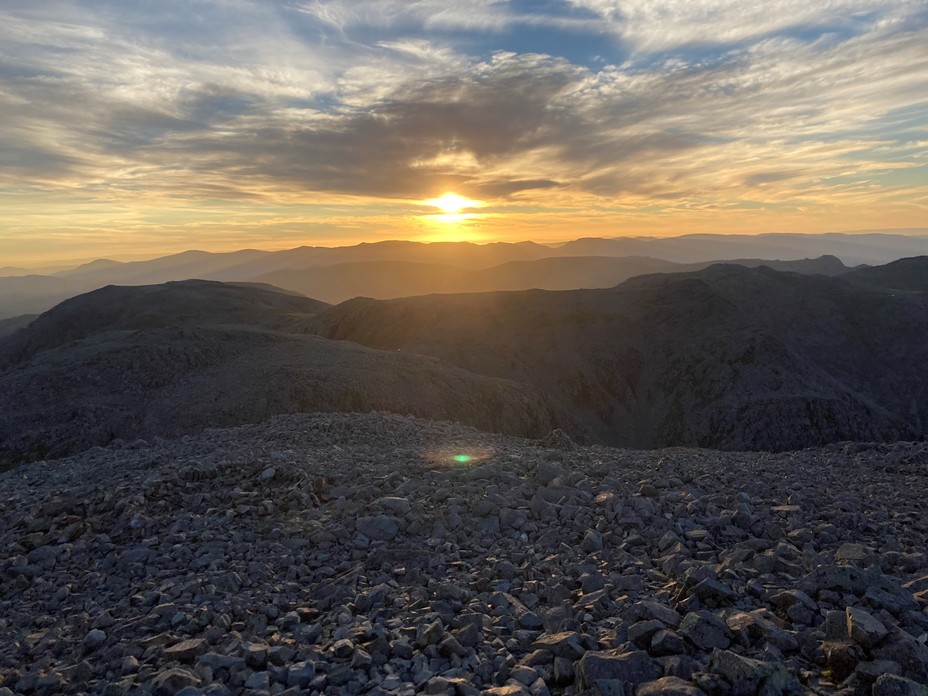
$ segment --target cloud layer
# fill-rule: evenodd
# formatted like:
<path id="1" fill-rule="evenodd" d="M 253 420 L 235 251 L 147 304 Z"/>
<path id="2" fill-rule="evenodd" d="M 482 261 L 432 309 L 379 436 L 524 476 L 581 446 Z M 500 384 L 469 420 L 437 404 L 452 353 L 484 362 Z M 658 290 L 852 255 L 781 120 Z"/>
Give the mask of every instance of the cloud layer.
<path id="1" fill-rule="evenodd" d="M 826 3 L 775 0 L 761 5 L 725 0 L 586 0 L 442 2 L 438 0 L 316 0 L 312 1 L 176 0 L 148 3 L 54 1 L 0 6 L 0 194 L 4 200 L 45 201 L 52 207 L 91 201 L 95 207 L 174 205 L 185 224 L 197 223 L 196 200 L 278 217 L 282 206 L 318 204 L 318 224 L 336 224 L 338 206 L 413 215 L 417 202 L 450 189 L 488 202 L 502 213 L 595 216 L 612 211 L 618 221 L 651 213 L 697 221 L 694 211 L 768 211 L 788 214 L 875 206 L 907 225 L 925 215 L 928 184 L 928 10 L 911 0 L 836 0 Z M 0 213 L 0 223 L 23 243 L 49 227 L 21 215 L 14 220 Z"/>

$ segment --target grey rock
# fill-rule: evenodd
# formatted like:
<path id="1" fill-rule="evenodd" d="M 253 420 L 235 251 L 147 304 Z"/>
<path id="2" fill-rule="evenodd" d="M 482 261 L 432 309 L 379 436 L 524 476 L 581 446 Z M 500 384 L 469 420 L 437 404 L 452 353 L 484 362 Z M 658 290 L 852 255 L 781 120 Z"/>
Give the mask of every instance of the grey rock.
<path id="1" fill-rule="evenodd" d="M 595 530 L 588 530 L 585 535 L 581 543 L 581 549 L 586 553 L 591 553 L 603 550 L 603 539 L 601 534 Z"/>
<path id="2" fill-rule="evenodd" d="M 667 676 L 654 681 L 648 682 L 640 685 L 635 692 L 635 696 L 704 696 L 704 692 L 692 683 L 674 676 Z"/>
<path id="3" fill-rule="evenodd" d="M 733 636 L 725 623 L 718 615 L 706 610 L 702 610 L 688 613 L 681 622 L 678 631 L 681 636 L 697 648 L 703 651 L 708 651 L 714 648 L 724 649 L 729 647 Z"/>
<path id="4" fill-rule="evenodd" d="M 894 629 L 881 645 L 872 649 L 872 654 L 875 659 L 882 659 L 898 663 L 901 667 L 903 676 L 921 683 L 928 683 L 928 648 L 924 643 L 902 630 Z"/>
<path id="5" fill-rule="evenodd" d="M 581 687 L 594 689 L 598 687 L 601 691 L 623 689 L 629 684 L 633 689 L 640 684 L 660 679 L 664 670 L 643 651 L 623 652 L 617 649 L 603 651 L 587 651 L 578 663 L 577 674 Z"/>
<path id="6" fill-rule="evenodd" d="M 386 515 L 371 516 L 359 517 L 356 522 L 356 528 L 363 534 L 372 540 L 383 541 L 388 541 L 393 539 L 399 531 L 400 527 L 400 520 L 394 516 Z"/>
<path id="7" fill-rule="evenodd" d="M 269 689 L 270 685 L 270 675 L 265 671 L 259 671 L 257 672 L 253 672 L 246 680 L 244 684 L 245 688 L 257 691 L 265 691 Z"/>
<path id="8" fill-rule="evenodd" d="M 681 622 L 682 618 L 678 612 L 663 604 L 653 601 L 640 601 L 634 605 L 633 609 L 636 616 L 646 619 L 655 619 L 660 621 L 670 628 L 677 628 Z"/>
<path id="9" fill-rule="evenodd" d="M 888 629 L 878 620 L 862 609 L 852 607 L 848 607 L 846 611 L 848 635 L 853 640 L 866 648 L 873 648 L 888 635 Z"/>
<path id="10" fill-rule="evenodd" d="M 576 632 L 562 632 L 553 634 L 544 634 L 540 636 L 532 643 L 531 648 L 538 650 L 547 650 L 557 657 L 561 657 L 575 660 L 580 658 L 586 651 L 581 642 L 580 635 Z"/>
<path id="11" fill-rule="evenodd" d="M 161 694 L 173 696 L 178 692 L 185 688 L 192 687 L 199 687 L 202 683 L 200 678 L 195 674 L 189 670 L 181 668 L 173 668 L 161 672 L 153 679 L 153 683 L 156 688 L 156 694 Z"/>
<path id="12" fill-rule="evenodd" d="M 872 696 L 928 696 L 928 686 L 923 685 L 911 680 L 896 675 L 884 674 L 877 678 L 872 688 Z"/>
<path id="13" fill-rule="evenodd" d="M 686 645 L 682 638 L 675 632 L 668 629 L 660 629 L 651 637 L 649 652 L 652 656 L 658 657 L 684 654 L 686 651 Z"/>
<path id="14" fill-rule="evenodd" d="M 377 500 L 375 504 L 380 507 L 387 510 L 395 515 L 400 515 L 405 516 L 411 511 L 411 504 L 407 498 L 395 496 L 385 496 Z"/>
<path id="15" fill-rule="evenodd" d="M 733 696 L 747 696 L 760 693 L 769 696 L 784 694 L 802 694 L 802 686 L 783 663 L 771 663 L 744 657 L 727 650 L 720 650 L 713 653 L 709 663 L 710 670 L 725 679 L 731 686 Z"/>
<path id="16" fill-rule="evenodd" d="M 178 643 L 165 649 L 163 653 L 166 659 L 172 659 L 184 662 L 190 662 L 195 661 L 196 657 L 204 653 L 208 650 L 208 644 L 203 638 L 195 638 Z"/>
<path id="17" fill-rule="evenodd" d="M 107 642 L 107 635 L 102 629 L 92 629 L 85 635 L 83 643 L 85 647 L 91 650 L 95 650 Z"/>

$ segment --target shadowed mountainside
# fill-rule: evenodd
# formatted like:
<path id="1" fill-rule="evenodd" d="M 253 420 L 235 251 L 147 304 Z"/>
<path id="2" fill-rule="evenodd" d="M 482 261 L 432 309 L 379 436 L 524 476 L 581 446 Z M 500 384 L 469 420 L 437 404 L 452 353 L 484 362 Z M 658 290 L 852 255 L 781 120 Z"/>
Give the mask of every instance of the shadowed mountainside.
<path id="1" fill-rule="evenodd" d="M 310 411 L 389 411 L 457 421 L 483 429 L 538 437 L 569 414 L 557 414 L 536 388 L 471 373 L 436 359 L 394 351 L 387 352 L 286 331 L 304 328 L 309 315 L 327 306 L 314 300 L 254 287 L 232 286 L 215 282 L 189 281 L 156 286 L 108 287 L 65 302 L 0 343 L 0 413 L 0 467 L 31 458 L 61 456 L 114 440 L 196 433 L 206 428 L 260 421 L 274 414 Z"/>
<path id="2" fill-rule="evenodd" d="M 890 440 L 923 438 L 928 420 L 928 381 L 922 368 L 928 358 L 928 303 L 924 296 L 897 295 L 836 279 L 719 264 L 697 273 L 641 276 L 610 290 L 501 293 L 419 297 L 388 301 L 357 299 L 327 310 L 315 320 L 319 334 L 384 349 L 400 349 L 439 357 L 471 371 L 534 384 L 573 413 L 605 443 L 637 447 L 692 445 L 728 449 L 789 449 L 842 440 Z"/>
<path id="3" fill-rule="evenodd" d="M 928 257 L 923 256 L 903 259 L 882 266 L 857 269 L 847 274 L 847 279 L 854 283 L 893 290 L 921 293 L 928 292 Z"/>
<path id="4" fill-rule="evenodd" d="M 195 280 L 129 288 L 111 286 L 67 300 L 39 317 L 26 330 L 14 334 L 0 345 L 0 367 L 22 361 L 41 351 L 107 331 L 169 327 L 194 327 L 212 324 L 250 325 L 270 329 L 282 329 L 302 323 L 307 318 L 327 308 L 328 304 L 267 286 L 250 286 Z"/>
<path id="5" fill-rule="evenodd" d="M 880 287 L 833 277 L 721 264 L 692 273 L 639 276 L 611 289 L 433 295 L 386 301 L 358 299 L 335 306 L 261 287 L 193 281 L 146 287 L 109 287 L 66 302 L 0 342 L 0 410 L 11 415 L 0 424 L 0 446 L 7 460 L 66 453 L 114 439 L 178 434 L 260 420 L 276 413 L 330 410 L 385 410 L 451 420 L 498 432 L 536 436 L 560 426 L 579 440 L 646 448 L 683 445 L 730 449 L 791 449 L 844 440 L 872 441 L 924 438 L 928 412 L 928 294 L 887 291 L 928 268 L 928 257 L 883 268 Z"/>

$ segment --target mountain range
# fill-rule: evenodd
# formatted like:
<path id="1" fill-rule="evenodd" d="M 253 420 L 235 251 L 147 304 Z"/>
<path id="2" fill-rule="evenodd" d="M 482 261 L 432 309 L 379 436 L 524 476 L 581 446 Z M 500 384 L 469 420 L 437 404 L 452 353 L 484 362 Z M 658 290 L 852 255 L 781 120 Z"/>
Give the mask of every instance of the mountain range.
<path id="1" fill-rule="evenodd" d="M 924 439 L 928 418 L 928 292 L 928 256 L 827 276 L 724 263 L 688 272 L 642 275 L 607 289 L 440 294 L 388 300 L 357 298 L 334 306 L 268 286 L 197 280 L 146 286 L 108 287 L 68 300 L 0 341 L 0 410 L 9 415 L 0 425 L 0 459 L 6 463 L 68 453 L 111 441 L 193 433 L 208 427 L 259 421 L 273 414 L 306 411 L 387 411 L 453 420 L 488 430 L 535 438 L 559 427 L 577 441 L 644 448 L 682 445 L 741 450 L 788 450 L 844 440 L 884 441 Z"/>
<path id="2" fill-rule="evenodd" d="M 816 235 L 778 234 L 773 235 L 687 235 L 669 238 L 585 238 L 558 245 L 544 245 L 531 242 L 479 244 L 459 242 L 426 243 L 394 241 L 361 244 L 347 247 L 304 247 L 274 252 L 248 249 L 225 253 L 190 251 L 145 261 L 123 262 L 102 259 L 51 274 L 23 274 L 21 268 L 0 273 L 0 319 L 45 311 L 64 299 L 108 285 L 145 285 L 194 278 L 231 282 L 262 282 L 302 293 L 333 304 L 359 296 L 383 299 L 440 292 L 477 292 L 501 290 L 607 288 L 642 273 L 692 271 L 723 260 L 749 266 L 770 265 L 778 269 L 835 275 L 862 264 L 881 264 L 902 258 L 928 254 L 928 234 L 838 234 Z"/>

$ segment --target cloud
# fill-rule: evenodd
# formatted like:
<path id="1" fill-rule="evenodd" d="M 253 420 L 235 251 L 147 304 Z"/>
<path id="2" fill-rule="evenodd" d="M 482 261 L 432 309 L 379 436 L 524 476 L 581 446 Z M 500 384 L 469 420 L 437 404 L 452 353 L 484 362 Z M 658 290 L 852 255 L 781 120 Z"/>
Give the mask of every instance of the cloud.
<path id="1" fill-rule="evenodd" d="M 0 143 L 0 185 L 180 200 L 201 197 L 275 202 L 340 197 L 410 201 L 454 189 L 467 196 L 537 204 L 546 200 L 587 205 L 722 206 L 738 200 L 813 201 L 829 196 L 874 197 L 873 182 L 923 151 L 923 145 L 898 143 L 898 115 L 910 114 L 916 129 L 928 119 L 928 55 L 924 25 L 905 2 L 846 0 L 820 4 L 781 0 L 758 6 L 728 1 L 647 0 L 621 4 L 607 0 L 571 0 L 577 10 L 526 12 L 523 5 L 494 0 L 460 3 L 372 0 L 293 3 L 198 1 L 197 43 L 176 40 L 163 26 L 175 4 L 134 17 L 121 4 L 61 3 L 46 11 L 0 12 L 0 35 L 9 48 L 0 50 Z M 592 67 L 549 55 L 504 49 L 473 56 L 462 39 L 422 38 L 420 29 L 510 32 L 531 23 L 580 31 L 594 12 L 639 53 L 623 62 Z M 713 50 L 682 50 L 709 41 L 721 46 Z"/>
<path id="2" fill-rule="evenodd" d="M 752 3 L 739 0 L 637 0 L 631 3 L 620 0 L 568 0 L 572 5 L 594 12 L 609 24 L 616 35 L 631 43 L 636 50 L 646 52 L 666 51 L 693 45 L 736 44 L 790 32 L 843 34 L 864 30 L 876 21 L 886 24 L 896 24 L 926 11 L 908 0 L 831 0 L 827 2 L 809 2 L 805 0 L 771 0 L 761 3 Z"/>

